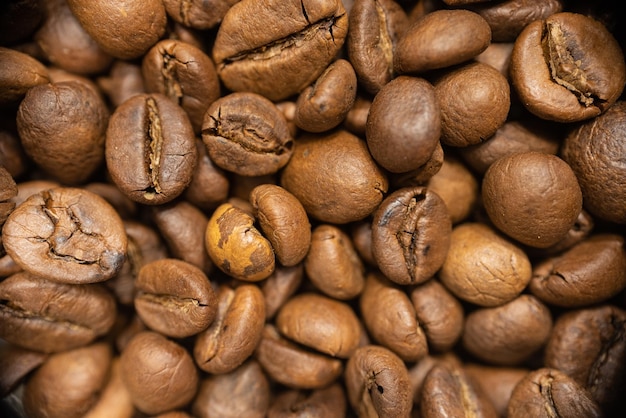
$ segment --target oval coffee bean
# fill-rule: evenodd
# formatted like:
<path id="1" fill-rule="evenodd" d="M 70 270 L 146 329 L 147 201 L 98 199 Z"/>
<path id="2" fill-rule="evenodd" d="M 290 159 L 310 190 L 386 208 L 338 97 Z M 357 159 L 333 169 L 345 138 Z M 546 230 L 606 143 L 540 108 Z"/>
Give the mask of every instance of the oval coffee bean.
<path id="1" fill-rule="evenodd" d="M 367 345 L 358 348 L 348 360 L 345 373 L 345 381 L 349 402 L 358 416 L 363 417 L 373 416 L 395 418 L 409 417 L 413 404 L 412 400 L 411 385 L 406 365 L 398 356 L 388 349 L 378 345 Z"/>
<path id="2" fill-rule="evenodd" d="M 290 267 L 300 263 L 306 256 L 311 245 L 311 226 L 306 211 L 298 199 L 285 189 L 277 185 L 269 184 L 262 184 L 253 188 L 250 193 L 249 199 L 265 237 L 269 240 L 279 262 L 284 266 Z"/>
<path id="3" fill-rule="evenodd" d="M 216 317 L 210 326 L 196 337 L 194 348 L 194 357 L 197 364 L 203 371 L 214 374 L 229 373 L 238 367 L 252 355 L 261 338 L 265 319 L 265 304 L 263 294 L 257 286 L 249 284 L 244 284 L 233 289 L 225 285 L 221 286 L 217 292 L 218 304 Z"/>
<path id="4" fill-rule="evenodd" d="M 217 311 L 217 298 L 206 275 L 197 267 L 181 260 L 169 258 L 154 261 L 143 266 L 139 272 L 135 285 L 137 292 L 135 297 L 134 304 L 137 313 L 147 327 L 169 337 L 182 338 L 197 334 L 206 329 L 215 318 Z"/>
<path id="5" fill-rule="evenodd" d="M 75 284 L 101 282 L 112 278 L 122 268 L 127 250 L 127 238 L 122 220 L 112 206 L 101 197 L 84 189 L 59 187 L 42 191 L 32 195 L 16 208 L 9 216 L 3 228 L 2 241 L 7 253 L 26 271 L 53 281 Z"/>
<path id="6" fill-rule="evenodd" d="M 348 26 L 348 17 L 342 2 L 338 0 L 272 0 L 264 2 L 253 0 L 242 0 L 231 7 L 224 17 L 217 32 L 213 49 L 213 57 L 219 76 L 227 88 L 233 91 L 248 91 L 263 95 L 273 101 L 280 101 L 300 91 L 315 81 L 329 64 L 344 44 Z M 240 25 L 243 21 L 247 22 L 245 26 Z"/>
<path id="7" fill-rule="evenodd" d="M 445 261 L 450 244 L 452 225 L 445 203 L 437 194 L 424 187 L 408 187 L 399 189 L 388 195 L 377 209 L 372 220 L 372 236 L 373 254 L 382 273 L 388 278 L 396 283 L 405 285 L 422 283 L 431 278 L 441 267 Z"/>
<path id="8" fill-rule="evenodd" d="M 224 203 L 214 211 L 206 227 L 205 236 L 205 243 L 206 249 L 214 264 L 227 274 L 237 279 L 250 282 L 262 280 L 271 275 L 275 268 L 275 255 L 271 244 L 254 226 L 255 220 L 253 216 L 234 206 L 230 203 Z"/>
<path id="9" fill-rule="evenodd" d="M 46 67 L 40 61 L 26 53 L 2 46 L 0 49 L 0 60 L 4 63 L 0 72 L 0 105 L 4 106 L 9 105 L 19 104 L 29 90 L 33 87 L 39 85 L 50 83 L 50 76 Z"/>
<path id="10" fill-rule="evenodd" d="M 114 324 L 117 312 L 115 298 L 101 284 L 72 284 L 58 283 L 42 279 L 25 272 L 19 272 L 0 282 L 0 337 L 20 347 L 47 353 L 63 351 L 83 346 L 106 334 Z"/>
<path id="11" fill-rule="evenodd" d="M 309 417 L 342 418 L 346 416 L 347 406 L 345 391 L 340 383 L 334 383 L 329 386 L 324 388 L 308 391 L 293 389 L 277 394 L 269 408 L 267 418 L 286 418 Z"/>

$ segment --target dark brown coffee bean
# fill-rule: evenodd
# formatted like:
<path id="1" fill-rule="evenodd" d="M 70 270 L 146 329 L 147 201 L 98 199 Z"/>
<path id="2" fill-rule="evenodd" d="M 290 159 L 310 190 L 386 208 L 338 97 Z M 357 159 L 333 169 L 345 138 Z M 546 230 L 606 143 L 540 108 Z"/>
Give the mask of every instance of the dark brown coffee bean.
<path id="1" fill-rule="evenodd" d="M 78 82 L 72 81 L 40 85 L 30 89 L 20 104 L 16 120 L 20 138 L 26 154 L 40 167 L 54 178 L 65 184 L 78 185 L 89 179 L 104 161 L 105 134 L 109 117 L 109 112 L 104 102 L 95 91 Z"/>
<path id="2" fill-rule="evenodd" d="M 541 300 L 551 305 L 566 307 L 581 307 L 604 302 L 621 292 L 626 286 L 626 250 L 624 246 L 624 237 L 616 234 L 600 234 L 592 236 L 560 255 L 549 258 L 534 266 L 532 279 L 528 289 Z"/>
<path id="3" fill-rule="evenodd" d="M 469 313 L 465 319 L 462 339 L 462 343 L 465 349 L 474 356 L 487 364 L 510 366 L 518 365 L 540 350 L 547 342 L 552 330 L 552 315 L 547 306 L 534 296 L 524 294 L 501 306 L 477 309 Z"/>
<path id="4" fill-rule="evenodd" d="M 211 376 L 201 381 L 197 395 L 191 406 L 194 417 L 201 418 L 219 417 L 228 418 L 248 417 L 253 418 L 264 418 L 269 408 L 270 398 L 270 385 L 266 376 L 256 360 L 250 359 L 229 373 Z"/>
<path id="5" fill-rule="evenodd" d="M 397 43 L 406 30 L 409 24 L 407 14 L 398 2 L 391 0 L 376 1 L 368 0 L 355 0 L 350 10 L 349 17 L 349 30 L 346 42 L 348 55 L 357 75 L 359 83 L 371 94 L 376 94 L 382 86 L 391 81 L 395 74 L 393 66 L 393 53 Z"/>
<path id="6" fill-rule="evenodd" d="M 205 248 L 205 233 L 209 220 L 203 211 L 186 201 L 175 201 L 166 204 L 153 207 L 152 218 L 157 228 L 166 244 L 172 256 L 189 263 L 200 269 L 207 275 L 211 272 L 213 265 L 209 255 Z"/>
<path id="7" fill-rule="evenodd" d="M 511 53 L 513 48 L 513 42 L 493 42 L 482 52 L 473 58 L 474 60 L 492 66 L 508 79 Z"/>
<path id="8" fill-rule="evenodd" d="M 112 357 L 111 347 L 105 343 L 97 343 L 92 345 L 51 355 L 41 367 L 37 369 L 24 386 L 23 400 L 24 409 L 28 417 L 62 417 L 75 418 L 82 417 L 96 402 L 99 394 L 108 380 Z"/>
<path id="9" fill-rule="evenodd" d="M 0 130 L 0 166 L 4 167 L 14 178 L 18 178 L 30 168 L 30 162 L 27 158 L 17 134 L 8 130 Z"/>
<path id="10" fill-rule="evenodd" d="M 42 24 L 33 37 L 42 51 L 48 62 L 67 71 L 78 74 L 95 74 L 107 70 L 114 58 L 102 50 L 81 25 L 69 8 L 66 0 L 53 0 L 44 3 L 45 7 L 45 18 Z"/>
<path id="11" fill-rule="evenodd" d="M 107 168 L 114 183 L 132 200 L 147 205 L 156 205 L 168 202 L 179 196 L 189 184 L 197 163 L 197 154 L 193 130 L 188 117 L 184 110 L 165 96 L 158 93 L 135 95 L 116 108 L 110 118 L 107 130 L 105 152 Z"/>
<path id="12" fill-rule="evenodd" d="M 536 20 L 546 19 L 553 14 L 561 12 L 564 6 L 563 0 L 549 0 L 540 2 L 536 2 L 531 0 L 510 0 L 501 2 L 482 2 L 468 6 L 469 9 L 477 13 L 488 22 L 491 32 L 491 37 L 494 42 L 509 42 L 514 41 L 524 27 Z"/>
<path id="13" fill-rule="evenodd" d="M 129 220 L 137 215 L 138 209 L 138 205 L 121 192 L 114 184 L 95 181 L 81 186 L 86 190 L 96 194 L 103 198 L 110 204 L 111 204 L 116 211 L 124 221 Z"/>
<path id="14" fill-rule="evenodd" d="M 454 67 L 434 81 L 435 92 L 440 105 L 442 120 L 441 143 L 455 147 L 463 147 L 480 143 L 493 136 L 506 121 L 510 108 L 510 88 L 507 79 L 497 70 L 489 65 L 478 62 L 471 62 L 459 67 Z"/>
<path id="15" fill-rule="evenodd" d="M 362 261 L 371 266 L 376 266 L 376 262 L 372 250 L 372 234 L 371 236 L 372 225 L 370 221 L 364 220 L 356 222 L 351 225 L 350 232 L 352 243 Z"/>
<path id="16" fill-rule="evenodd" d="M 209 105 L 220 97 L 220 84 L 213 62 L 209 56 L 200 49 L 186 42 L 164 38 L 149 49 L 142 59 L 142 73 L 146 89 L 150 93 L 160 93 L 165 95 L 181 106 L 187 113 L 194 129 L 194 132 L 199 133 L 202 127 L 204 116 Z"/>
<path id="17" fill-rule="evenodd" d="M 207 148 L 208 154 L 215 164 L 225 170 L 246 176 L 258 176 L 275 173 L 287 164 L 293 152 L 293 141 L 283 114 L 270 100 L 258 94 L 249 92 L 239 92 L 226 95 L 213 102 L 206 111 L 202 128 L 202 138 Z"/>
<path id="18" fill-rule="evenodd" d="M 309 215 L 323 222 L 341 224 L 364 219 L 376 209 L 387 191 L 388 183 L 385 173 L 380 169 L 370 154 L 364 141 L 345 130 L 338 130 L 328 134 L 309 134 L 301 136 L 296 142 L 292 158 L 282 171 L 280 181 L 281 185 L 298 198 Z"/>
<path id="19" fill-rule="evenodd" d="M 390 173 L 390 177 L 391 189 L 397 189 L 405 187 L 422 186 L 426 185 L 431 178 L 442 168 L 444 161 L 444 152 L 440 141 L 437 141 L 435 149 L 427 161 L 427 162 L 418 168 L 404 173 Z"/>
<path id="20" fill-rule="evenodd" d="M 522 418 L 531 417 L 544 418 L 553 417 L 590 418 L 603 417 L 603 412 L 585 389 L 564 373 L 552 368 L 545 367 L 529 372 L 516 386 L 511 395 L 507 410 L 507 418 Z"/>
<path id="21" fill-rule="evenodd" d="M 87 33 L 92 37 L 105 52 L 117 58 L 124 59 L 131 59 L 140 57 L 162 37 L 165 32 L 167 19 L 166 11 L 161 0 L 149 0 L 140 4 L 135 3 L 129 4 L 123 0 L 86 2 L 82 0 L 66 0 L 73 14 Z"/>
<path id="22" fill-rule="evenodd" d="M 295 125 L 306 131 L 313 132 L 323 132 L 336 127 L 342 122 L 355 101 L 357 88 L 357 80 L 355 72 L 350 62 L 344 59 L 338 59 L 327 68 L 312 85 L 306 88 L 299 94 L 296 104 L 296 111 L 294 119 Z"/>
<path id="23" fill-rule="evenodd" d="M 292 194 L 280 186 L 272 184 L 262 184 L 251 190 L 249 199 L 264 235 L 271 243 L 277 259 L 284 266 L 293 266 L 303 261 L 308 252 L 311 245 L 311 228 L 306 211 L 298 199 Z"/>
<path id="24" fill-rule="evenodd" d="M 524 290 L 531 278 L 532 268 L 530 261 L 524 251 L 509 240 L 487 225 L 474 222 L 467 222 L 456 226 L 452 231 L 450 247 L 445 261 L 438 275 L 442 283 L 458 298 L 481 306 L 498 306 L 513 300 Z"/>
<path id="25" fill-rule="evenodd" d="M 218 302 L 217 315 L 211 325 L 197 336 L 194 348 L 194 357 L 197 364 L 203 371 L 214 374 L 228 373 L 234 370 L 252 355 L 261 338 L 265 319 L 265 304 L 263 294 L 257 286 L 249 284 L 244 284 L 233 289 L 225 285 L 221 285 L 217 293 Z"/>
<path id="26" fill-rule="evenodd" d="M 416 314 L 415 308 L 406 292 L 379 273 L 370 273 L 367 277 L 363 291 L 359 299 L 359 305 L 364 325 L 375 342 L 389 349 L 405 361 L 418 361 L 429 353 L 426 335 Z"/>
<path id="27" fill-rule="evenodd" d="M 163 3 L 170 18 L 179 23 L 187 27 L 202 30 L 214 28 L 219 24 L 230 7 L 240 0 L 193 0 L 189 1 L 185 0 L 163 0 Z"/>
<path id="28" fill-rule="evenodd" d="M 4 341 L 0 345 L 0 368 L 3 372 L 0 375 L 0 397 L 5 398 L 19 386 L 26 376 L 43 364 L 48 357 L 48 355 L 39 351 L 28 350 Z"/>
<path id="29" fill-rule="evenodd" d="M 397 43 L 394 56 L 394 69 L 399 73 L 420 73 L 425 71 L 447 67 L 467 61 L 484 51 L 491 42 L 491 30 L 486 20 L 476 13 L 465 9 L 454 9 L 452 10 L 437 10 L 427 14 L 421 19 L 414 21 Z"/>
<path id="30" fill-rule="evenodd" d="M 545 257 L 560 254 L 570 249 L 590 236 L 594 229 L 595 223 L 591 216 L 584 208 L 580 213 L 576 221 L 572 226 L 564 238 L 563 238 L 553 245 L 543 249 L 539 249 L 528 247 L 526 249 L 527 254 L 532 257 Z"/>
<path id="31" fill-rule="evenodd" d="M 620 96 L 626 82 L 626 66 L 623 53 L 618 42 L 602 23 L 581 13 L 561 12 L 528 24 L 516 39 L 511 58 L 510 74 L 512 84 L 525 107 L 532 113 L 544 119 L 566 123 L 590 119 L 606 111 Z"/>
<path id="32" fill-rule="evenodd" d="M 261 340 L 256 348 L 255 357 L 261 365 L 264 370 L 273 381 L 291 388 L 306 389 L 315 389 L 327 387 L 338 379 L 344 371 L 342 360 L 311 350 L 306 349 L 300 345 L 294 343 L 280 335 L 274 324 L 266 323 Z"/>
<path id="33" fill-rule="evenodd" d="M 365 135 L 367 118 L 369 113 L 369 109 L 371 105 L 371 99 L 362 95 L 357 91 L 357 96 L 352 107 L 348 112 L 344 121 L 343 125 L 345 129 L 357 136 L 364 137 Z"/>
<path id="34" fill-rule="evenodd" d="M 439 142 L 441 134 L 441 115 L 439 106 L 433 86 L 427 81 L 421 78 L 405 76 L 399 76 L 383 86 L 373 100 L 367 120 L 366 131 L 366 136 L 368 148 L 375 160 L 384 168 L 395 173 L 400 173 L 418 169 L 429 160 Z"/>
<path id="35" fill-rule="evenodd" d="M 512 393 L 516 385 L 528 374 L 529 370 L 525 368 L 517 367 L 490 366 L 477 363 L 466 363 L 463 364 L 463 369 L 468 377 L 478 384 L 481 390 L 493 405 L 499 417 L 506 416 L 507 407 Z"/>
<path id="36" fill-rule="evenodd" d="M 440 282 L 435 279 L 431 279 L 413 289 L 410 293 L 410 297 L 415 310 L 415 314 L 420 328 L 424 330 L 428 343 L 430 349 L 437 352 L 446 352 L 453 348 L 461 336 L 464 326 L 464 311 L 461 304 Z"/>
<path id="37" fill-rule="evenodd" d="M 295 0 L 260 3 L 253 0 L 243 0 L 230 7 L 219 27 L 212 52 L 220 78 L 227 88 L 234 91 L 248 91 L 262 95 L 273 101 L 280 101 L 300 91 L 314 82 L 331 62 L 344 43 L 348 27 L 348 16 L 340 0 L 314 0 L 303 2 Z M 240 24 L 246 20 L 245 28 Z"/>
<path id="38" fill-rule="evenodd" d="M 169 258 L 158 260 L 145 264 L 139 272 L 135 286 L 137 290 L 134 303 L 135 309 L 142 320 L 149 328 L 169 337 L 182 338 L 197 334 L 206 329 L 215 318 L 217 311 L 217 298 L 209 280 L 201 270 L 192 264 L 176 259 Z"/>
<path id="39" fill-rule="evenodd" d="M 341 300 L 349 300 L 359 295 L 363 289 L 365 268 L 352 243 L 348 234 L 341 229 L 331 224 L 322 224 L 315 227 L 313 231 L 310 248 L 305 258 L 304 265 L 308 278 L 314 286 L 330 297 Z"/>
<path id="40" fill-rule="evenodd" d="M 8 254 L 25 270 L 53 281 L 69 283 L 91 283 L 105 281 L 114 276 L 122 267 L 126 253 L 127 239 L 122 220 L 110 204 L 98 195 L 83 189 L 58 187 L 40 192 L 29 197 L 12 212 L 4 225 L 2 237 L 4 246 Z"/>
<path id="41" fill-rule="evenodd" d="M 284 304 L 298 289 L 303 281 L 304 269 L 303 262 L 294 266 L 288 267 L 277 265 L 275 271 L 266 279 L 259 284 L 264 296 L 265 304 L 266 319 L 271 319 Z"/>
<path id="42" fill-rule="evenodd" d="M 545 350 L 545 366 L 560 370 L 588 391 L 591 397 L 608 411 L 618 409 L 623 401 L 623 392 L 626 384 L 624 359 L 626 355 L 626 311 L 616 306 L 604 304 L 593 307 L 571 310 L 561 315 L 555 322 L 553 330 Z"/>
<path id="43" fill-rule="evenodd" d="M 17 185 L 13 177 L 4 167 L 0 165 L 0 229 L 10 214 L 15 209 L 16 203 L 12 200 L 17 196 L 18 190 Z"/>
<path id="44" fill-rule="evenodd" d="M 497 418 L 494 407 L 484 393 L 479 385 L 470 378 L 461 366 L 440 363 L 435 365 L 428 373 L 425 378 L 422 389 L 422 394 L 420 402 L 421 418 L 433 418 L 445 416 Z"/>
<path id="45" fill-rule="evenodd" d="M 476 206 L 478 201 L 479 187 L 479 182 L 463 161 L 451 153 L 446 153 L 440 168 L 427 181 L 427 187 L 438 195 L 445 203 L 453 225 L 465 220 L 469 217 Z"/>
<path id="46" fill-rule="evenodd" d="M 409 417 L 412 407 L 411 386 L 406 365 L 398 356 L 388 349 L 378 345 L 368 345 L 358 348 L 348 360 L 345 373 L 345 382 L 350 404 L 359 417 L 382 416 L 392 418 Z"/>
<path id="47" fill-rule="evenodd" d="M 561 152 L 562 157 L 570 166 L 576 175 L 582 191 L 585 208 L 593 215 L 608 221 L 626 225 L 626 210 L 623 203 L 626 199 L 626 190 L 623 186 L 624 168 L 621 164 L 626 153 L 622 140 L 626 110 L 626 101 L 618 101 L 603 114 L 585 123 L 573 130 L 566 136 Z"/>
<path id="48" fill-rule="evenodd" d="M 413 409 L 419 409 L 419 405 L 421 401 L 423 385 L 426 377 L 432 368 L 436 365 L 441 364 L 448 365 L 451 367 L 461 367 L 462 364 L 460 359 L 454 351 L 450 350 L 440 354 L 431 354 L 427 355 L 418 361 L 407 366 L 412 389 L 414 406 L 418 407 Z"/>
<path id="49" fill-rule="evenodd" d="M 296 295 L 287 301 L 276 315 L 276 325 L 281 334 L 293 341 L 333 357 L 346 358 L 352 354 L 359 344 L 360 332 L 359 320 L 351 306 L 344 302 L 339 301 L 326 296 L 310 292 L 304 292 Z"/>
<path id="50" fill-rule="evenodd" d="M 225 273 L 232 277 L 240 280 L 252 282 L 262 280 L 268 277 L 275 270 L 275 255 L 271 244 L 254 225 L 256 219 L 252 215 L 234 206 L 230 203 L 224 203 L 214 211 L 206 227 L 205 236 L 205 243 L 206 249 L 214 264 Z"/>
<path id="51" fill-rule="evenodd" d="M 226 173 L 213 162 L 208 155 L 206 147 L 201 139 L 197 137 L 196 142 L 196 147 L 198 154 L 198 162 L 190 183 L 183 193 L 183 198 L 202 210 L 213 210 L 220 204 L 225 202 L 228 198 L 229 192 L 230 181 Z"/>
<path id="52" fill-rule="evenodd" d="M 548 129 L 548 125 L 537 120 L 532 119 L 528 121 L 510 120 L 502 125 L 493 136 L 481 143 L 459 149 L 460 155 L 471 168 L 483 176 L 489 166 L 499 158 L 518 152 L 536 151 L 556 155 L 561 141 L 556 136 L 554 130 Z"/>
<path id="53" fill-rule="evenodd" d="M 0 60 L 3 64 L 0 71 L 0 106 L 19 104 L 30 88 L 39 85 L 46 84 L 50 82 L 49 74 L 45 66 L 38 60 L 25 53 L 12 49 L 4 47 L 0 47 Z"/>
<path id="54" fill-rule="evenodd" d="M 136 411 L 132 403 L 130 395 L 121 378 L 120 363 L 120 358 L 117 356 L 112 359 L 109 375 L 105 387 L 100 391 L 99 396 L 96 402 L 83 417 L 86 418 L 107 418 L 111 417 L 128 418 L 132 417 Z M 186 417 L 176 417 L 179 418 L 188 418 Z"/>
<path id="55" fill-rule="evenodd" d="M 347 410 L 347 403 L 345 391 L 340 383 L 334 383 L 327 387 L 311 391 L 293 389 L 277 394 L 269 408 L 267 418 L 341 418 L 345 417 Z"/>
<path id="56" fill-rule="evenodd" d="M 569 165 L 557 156 L 533 151 L 529 151 L 502 157 L 492 164 L 484 175 L 482 183 L 482 200 L 489 218 L 498 229 L 514 239 L 528 246 L 540 248 L 548 247 L 563 239 L 575 222 L 582 209 L 582 193 L 576 177 Z"/>
<path id="57" fill-rule="evenodd" d="M 112 65 L 108 73 L 96 78 L 97 84 L 110 101 L 115 108 L 134 95 L 145 93 L 144 81 L 141 72 L 141 66 L 133 62 L 122 60 L 115 60 Z"/>
<path id="58" fill-rule="evenodd" d="M 63 351 L 83 346 L 106 334 L 114 324 L 117 310 L 115 300 L 108 290 L 99 284 L 72 284 L 56 283 L 33 276 L 26 272 L 19 272 L 0 282 L 0 319 L 0 336 L 7 341 L 21 347 L 47 353 Z"/>
<path id="59" fill-rule="evenodd" d="M 182 346 L 158 333 L 150 331 L 143 331 L 134 336 L 122 352 L 120 358 L 121 376 L 124 383 L 131 396 L 132 401 L 136 408 L 145 414 L 154 415 L 187 405 L 196 395 L 199 377 L 193 359 Z"/>
<path id="60" fill-rule="evenodd" d="M 373 253 L 379 268 L 386 277 L 399 284 L 416 284 L 424 282 L 433 276 L 443 265 L 450 246 L 450 239 L 452 224 L 445 204 L 437 194 L 424 187 L 408 187 L 397 190 L 386 197 L 374 214 L 372 225 L 372 233 Z"/>

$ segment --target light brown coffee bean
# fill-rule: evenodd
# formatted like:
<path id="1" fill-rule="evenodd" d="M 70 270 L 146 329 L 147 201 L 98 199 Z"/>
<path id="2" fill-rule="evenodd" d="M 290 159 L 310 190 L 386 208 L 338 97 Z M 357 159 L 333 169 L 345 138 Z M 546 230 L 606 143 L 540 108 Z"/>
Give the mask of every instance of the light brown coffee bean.
<path id="1" fill-rule="evenodd" d="M 340 383 L 335 382 L 327 387 L 309 391 L 291 389 L 280 393 L 276 395 L 268 410 L 267 418 L 296 418 L 300 417 L 321 418 L 341 418 L 345 417 L 347 410 L 347 403 L 345 391 Z"/>

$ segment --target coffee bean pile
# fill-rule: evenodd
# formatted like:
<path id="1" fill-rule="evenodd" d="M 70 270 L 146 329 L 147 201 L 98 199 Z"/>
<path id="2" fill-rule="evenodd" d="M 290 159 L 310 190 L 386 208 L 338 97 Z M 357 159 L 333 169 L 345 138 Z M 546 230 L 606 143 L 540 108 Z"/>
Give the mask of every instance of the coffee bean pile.
<path id="1" fill-rule="evenodd" d="M 6 0 L 0 6 L 0 417 L 210 418 L 431 418 L 444 417 L 559 418 L 624 417 L 626 384 L 626 32 L 618 0 L 54 0 Z"/>

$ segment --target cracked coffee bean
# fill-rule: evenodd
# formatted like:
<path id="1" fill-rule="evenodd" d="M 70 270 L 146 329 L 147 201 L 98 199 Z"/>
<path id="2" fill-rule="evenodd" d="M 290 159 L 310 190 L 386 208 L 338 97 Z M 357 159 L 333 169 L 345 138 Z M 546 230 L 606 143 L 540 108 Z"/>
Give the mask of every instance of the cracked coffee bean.
<path id="1" fill-rule="evenodd" d="M 437 194 L 425 187 L 405 187 L 397 190 L 387 196 L 374 213 L 372 224 L 372 234 L 373 254 L 381 271 L 393 282 L 403 285 L 422 283 L 431 278 L 443 265 L 449 248 L 452 228 L 451 220 L 444 202 Z"/>
<path id="2" fill-rule="evenodd" d="M 110 204 L 98 195 L 79 188 L 58 187 L 42 191 L 29 197 L 12 212 L 5 223 L 2 236 L 4 246 L 8 254 L 26 271 L 53 281 L 76 284 L 100 282 L 110 279 L 121 269 L 125 259 L 127 248 L 127 238 L 122 220 Z"/>
<path id="3" fill-rule="evenodd" d="M 255 0 L 241 0 L 229 9 L 219 27 L 213 48 L 213 58 L 220 78 L 227 88 L 233 91 L 247 91 L 259 94 L 273 101 L 279 101 L 299 92 L 314 82 L 330 63 L 344 44 L 348 27 L 348 16 L 341 0 L 271 0 L 267 2 L 259 2 Z M 240 25 L 243 20 L 247 25 Z"/>
<path id="4" fill-rule="evenodd" d="M 114 183 L 133 201 L 147 205 L 158 205 L 171 201 L 180 195 L 190 183 L 197 163 L 197 152 L 193 130 L 187 114 L 181 107 L 161 93 L 135 95 L 117 107 L 111 116 L 106 135 L 105 155 L 107 167 Z"/>

